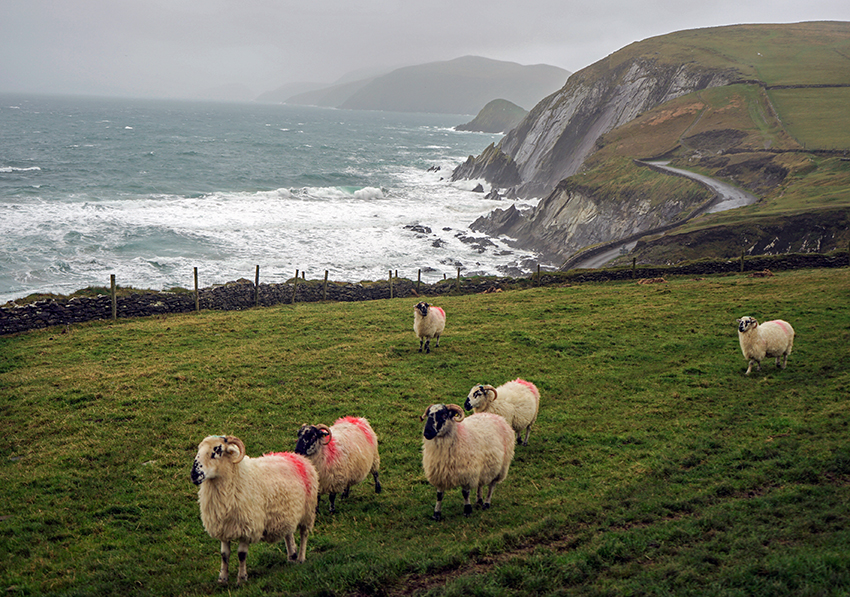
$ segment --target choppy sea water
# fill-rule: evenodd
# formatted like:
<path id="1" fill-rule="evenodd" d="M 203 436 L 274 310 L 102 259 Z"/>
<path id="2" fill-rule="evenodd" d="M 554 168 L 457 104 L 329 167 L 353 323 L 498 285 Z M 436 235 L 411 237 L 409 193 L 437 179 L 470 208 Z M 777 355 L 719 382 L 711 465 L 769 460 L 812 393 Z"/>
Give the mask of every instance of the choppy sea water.
<path id="1" fill-rule="evenodd" d="M 344 111 L 309 107 L 106 99 L 0 96 L 0 303 L 36 292 L 68 293 L 90 286 L 107 286 L 113 273 L 119 285 L 158 289 L 193 286 L 193 268 L 198 268 L 201 287 L 253 276 L 259 264 L 261 282 L 282 282 L 301 270 L 309 278 L 323 278 L 325 269 L 335 281 L 378 280 L 392 272 L 415 279 L 418 269 L 427 283 L 455 274 L 515 274 L 536 255 L 511 249 L 501 241 L 471 232 L 467 226 L 479 216 L 508 204 L 470 191 L 477 181 L 447 182 L 453 168 L 501 136 L 454 131 L 452 126 L 469 120 L 470 116 Z"/>

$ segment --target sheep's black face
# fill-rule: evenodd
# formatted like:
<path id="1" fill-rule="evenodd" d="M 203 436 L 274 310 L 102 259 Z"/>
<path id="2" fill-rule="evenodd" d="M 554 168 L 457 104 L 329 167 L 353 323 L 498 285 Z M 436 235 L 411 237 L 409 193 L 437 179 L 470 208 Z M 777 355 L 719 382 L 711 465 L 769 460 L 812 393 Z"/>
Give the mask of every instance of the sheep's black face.
<path id="1" fill-rule="evenodd" d="M 415 308 L 419 313 L 422 317 L 423 317 L 427 316 L 430 305 L 426 302 L 419 302 L 415 307 Z"/>
<path id="2" fill-rule="evenodd" d="M 426 415 L 425 426 L 423 431 L 423 435 L 426 440 L 431 440 L 438 436 L 448 420 L 452 418 L 454 414 L 443 405 L 433 405 L 428 411 Z"/>
<path id="3" fill-rule="evenodd" d="M 473 387 L 466 399 L 464 405 L 465 410 L 470 411 L 479 405 L 486 395 L 486 391 L 483 385 L 478 385 Z"/>
<path id="4" fill-rule="evenodd" d="M 305 425 L 298 431 L 298 436 L 294 453 L 310 457 L 317 452 L 323 440 L 327 435 L 326 431 L 315 426 Z"/>
<path id="5" fill-rule="evenodd" d="M 208 479 L 214 478 L 217 474 L 218 463 L 226 452 L 226 448 L 222 440 L 210 437 L 205 439 L 200 445 L 191 470 L 191 480 L 195 485 L 199 485 Z"/>
<path id="6" fill-rule="evenodd" d="M 196 485 L 200 485 L 204 481 L 205 477 L 202 466 L 196 457 L 194 461 L 193 466 L 191 472 L 191 478 L 192 482 Z"/>
<path id="7" fill-rule="evenodd" d="M 737 320 L 738 322 L 738 330 L 740 333 L 744 333 L 756 327 L 757 327 L 758 323 L 756 319 L 752 317 L 746 316 Z"/>

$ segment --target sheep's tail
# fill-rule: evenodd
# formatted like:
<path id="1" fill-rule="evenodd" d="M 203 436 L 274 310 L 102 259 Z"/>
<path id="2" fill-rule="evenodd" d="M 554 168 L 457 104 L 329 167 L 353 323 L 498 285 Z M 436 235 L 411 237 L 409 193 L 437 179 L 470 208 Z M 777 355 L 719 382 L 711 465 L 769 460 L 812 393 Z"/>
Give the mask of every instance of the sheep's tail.
<path id="1" fill-rule="evenodd" d="M 377 439 L 376 435 L 366 419 L 358 417 L 346 416 L 335 421 L 334 425 L 341 423 L 348 423 L 353 425 L 360 429 L 366 437 L 370 444 L 374 446 Z"/>
<path id="2" fill-rule="evenodd" d="M 265 456 L 281 457 L 287 460 L 295 469 L 305 488 L 307 496 L 313 491 L 311 480 L 306 467 L 304 458 L 292 452 L 275 452 L 262 455 Z"/>
<path id="3" fill-rule="evenodd" d="M 516 378 L 515 382 L 519 383 L 529 388 L 539 401 L 540 395 L 539 390 L 533 383 L 520 378 Z"/>

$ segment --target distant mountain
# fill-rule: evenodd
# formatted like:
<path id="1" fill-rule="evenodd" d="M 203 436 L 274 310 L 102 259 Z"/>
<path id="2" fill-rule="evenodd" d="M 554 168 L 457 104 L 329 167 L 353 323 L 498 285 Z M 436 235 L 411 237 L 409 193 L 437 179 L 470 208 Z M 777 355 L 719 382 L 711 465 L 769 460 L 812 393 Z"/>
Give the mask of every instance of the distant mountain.
<path id="1" fill-rule="evenodd" d="M 327 87 L 327 83 L 309 82 L 292 82 L 262 94 L 254 100 L 262 103 L 283 103 L 290 97 L 294 95 L 306 93 Z"/>
<path id="2" fill-rule="evenodd" d="M 487 104 L 472 121 L 454 127 L 459 131 L 470 131 L 490 133 L 504 133 L 514 128 L 527 115 L 528 111 L 513 103 L 502 99 L 495 99 Z"/>
<path id="3" fill-rule="evenodd" d="M 458 114 L 476 114 L 491 100 L 501 98 L 525 108 L 529 108 L 562 87 L 570 75 L 570 71 L 547 65 L 524 65 L 478 57 L 469 56 L 447 61 L 400 68 L 383 75 L 331 86 L 321 89 L 295 95 L 285 100 L 288 104 L 315 105 L 345 109 Z"/>

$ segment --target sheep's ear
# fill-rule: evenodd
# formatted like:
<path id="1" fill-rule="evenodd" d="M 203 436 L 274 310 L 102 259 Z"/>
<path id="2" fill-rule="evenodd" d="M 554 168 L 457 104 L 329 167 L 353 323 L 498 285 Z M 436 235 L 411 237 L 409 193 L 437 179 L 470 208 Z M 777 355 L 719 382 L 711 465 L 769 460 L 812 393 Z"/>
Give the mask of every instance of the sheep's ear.
<path id="1" fill-rule="evenodd" d="M 227 436 L 225 439 L 227 446 L 226 452 L 231 455 L 231 460 L 234 464 L 239 462 L 245 457 L 245 448 L 242 440 L 234 436 Z"/>

